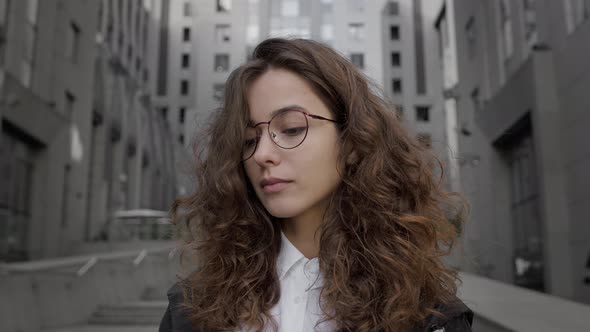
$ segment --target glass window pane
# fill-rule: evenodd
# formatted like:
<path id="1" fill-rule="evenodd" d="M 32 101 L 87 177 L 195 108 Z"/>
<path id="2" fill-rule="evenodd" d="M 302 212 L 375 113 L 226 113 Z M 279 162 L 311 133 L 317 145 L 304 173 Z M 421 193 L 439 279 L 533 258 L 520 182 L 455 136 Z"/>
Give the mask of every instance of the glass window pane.
<path id="1" fill-rule="evenodd" d="M 216 54 L 215 57 L 214 70 L 217 72 L 224 72 L 229 70 L 229 55 L 227 54 Z"/>
<path id="2" fill-rule="evenodd" d="M 215 27 L 215 34 L 216 42 L 221 44 L 224 43 L 230 42 L 230 25 L 228 24 L 217 24 Z"/>
<path id="3" fill-rule="evenodd" d="M 361 69 L 364 69 L 364 54 L 360 53 L 352 53 L 350 56 L 351 62 Z"/>
<path id="4" fill-rule="evenodd" d="M 361 41 L 365 39 L 365 25 L 362 23 L 350 23 L 349 26 L 349 39 L 357 41 Z"/>
<path id="5" fill-rule="evenodd" d="M 220 101 L 223 99 L 224 89 L 224 84 L 214 84 L 213 89 L 213 96 L 215 100 Z"/>
<path id="6" fill-rule="evenodd" d="M 231 10 L 231 6 L 232 4 L 231 0 L 217 0 L 217 12 L 228 12 Z"/>

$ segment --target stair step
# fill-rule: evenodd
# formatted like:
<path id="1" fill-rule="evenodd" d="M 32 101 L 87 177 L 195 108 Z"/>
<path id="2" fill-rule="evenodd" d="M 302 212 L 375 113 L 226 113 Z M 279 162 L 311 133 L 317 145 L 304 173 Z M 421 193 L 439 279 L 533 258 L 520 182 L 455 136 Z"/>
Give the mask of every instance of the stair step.
<path id="1" fill-rule="evenodd" d="M 144 291 L 141 297 L 142 300 L 147 301 L 166 301 L 168 300 L 167 295 L 167 290 L 163 290 L 152 287 L 149 287 Z"/>
<path id="2" fill-rule="evenodd" d="M 88 322 L 93 325 L 101 324 L 106 325 L 113 325 L 117 324 L 124 325 L 140 325 L 159 324 L 164 314 L 168 304 L 168 301 L 136 301 L 117 304 L 105 305 L 101 305 Z"/>
<path id="3" fill-rule="evenodd" d="M 163 310 L 101 310 L 97 311 L 94 313 L 95 315 L 106 316 L 111 315 L 115 316 L 130 315 L 145 315 L 164 314 L 165 310 L 166 309 L 161 309 Z"/>
<path id="4" fill-rule="evenodd" d="M 115 304 L 103 305 L 99 306 L 99 310 L 103 308 L 125 309 L 132 308 L 141 308 L 139 309 L 148 308 L 166 308 L 168 304 L 168 301 L 131 301 L 127 302 Z"/>
<path id="5" fill-rule="evenodd" d="M 119 317 L 108 316 L 104 317 L 93 317 L 89 319 L 89 324 L 94 325 L 157 325 L 161 322 L 162 316 L 155 316 L 135 317 L 131 316 L 125 317 Z"/>

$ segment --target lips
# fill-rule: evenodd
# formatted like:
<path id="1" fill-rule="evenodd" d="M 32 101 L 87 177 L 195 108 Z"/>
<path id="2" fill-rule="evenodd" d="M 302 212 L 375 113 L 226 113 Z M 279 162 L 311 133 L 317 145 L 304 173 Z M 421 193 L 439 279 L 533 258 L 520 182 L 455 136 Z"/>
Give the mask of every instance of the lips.
<path id="1" fill-rule="evenodd" d="M 273 193 L 281 191 L 290 183 L 293 182 L 288 180 L 277 178 L 264 178 L 260 183 L 260 185 L 265 192 L 269 193 Z"/>

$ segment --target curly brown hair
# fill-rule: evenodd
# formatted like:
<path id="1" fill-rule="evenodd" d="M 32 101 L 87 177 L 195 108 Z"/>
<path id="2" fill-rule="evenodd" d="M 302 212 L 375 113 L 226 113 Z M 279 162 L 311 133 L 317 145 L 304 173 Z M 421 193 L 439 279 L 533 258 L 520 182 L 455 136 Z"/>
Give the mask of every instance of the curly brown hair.
<path id="1" fill-rule="evenodd" d="M 448 216 L 462 216 L 467 206 L 461 195 L 443 190 L 443 167 L 438 158 L 403 127 L 393 107 L 377 95 L 374 86 L 352 63 L 327 46 L 313 40 L 272 38 L 261 42 L 253 52 L 252 59 L 232 72 L 226 83 L 223 106 L 214 113 L 195 150 L 197 190 L 189 196 L 178 198 L 172 209 L 173 220 L 181 229 L 184 257 L 192 258 L 190 268 L 195 270 L 181 280 L 190 320 L 204 331 L 228 331 L 245 324 L 259 331 L 269 322 L 277 329 L 268 312 L 279 302 L 280 287 L 276 264 L 281 238 L 279 220 L 268 213 L 257 197 L 243 167 L 241 150 L 249 115 L 246 93 L 251 83 L 271 68 L 288 70 L 301 76 L 325 103 L 339 122 L 340 149 L 338 167 L 342 182 L 333 194 L 319 230 L 320 238 L 319 262 L 325 281 L 321 294 L 324 319 L 337 321 L 338 331 L 406 331 L 418 325 L 431 314 L 439 315 L 437 305 L 451 303 L 455 297 L 458 279 L 455 271 L 444 266 L 441 259 L 450 253 L 458 235 Z"/>

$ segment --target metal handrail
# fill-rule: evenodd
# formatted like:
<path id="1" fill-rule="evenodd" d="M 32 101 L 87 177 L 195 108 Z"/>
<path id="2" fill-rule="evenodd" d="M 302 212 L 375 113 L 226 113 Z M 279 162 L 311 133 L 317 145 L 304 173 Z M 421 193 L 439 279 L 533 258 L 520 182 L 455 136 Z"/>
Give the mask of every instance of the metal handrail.
<path id="1" fill-rule="evenodd" d="M 82 277 L 95 266 L 101 262 L 107 262 L 120 261 L 130 259 L 129 263 L 136 267 L 140 265 L 143 260 L 149 255 L 167 254 L 169 260 L 174 258 L 175 247 L 167 246 L 166 247 L 146 249 L 120 252 L 99 254 L 88 256 L 79 256 L 18 263 L 0 263 L 0 275 L 21 274 L 44 272 L 55 272 L 60 273 L 64 269 L 83 265 L 72 274 L 78 277 Z"/>

